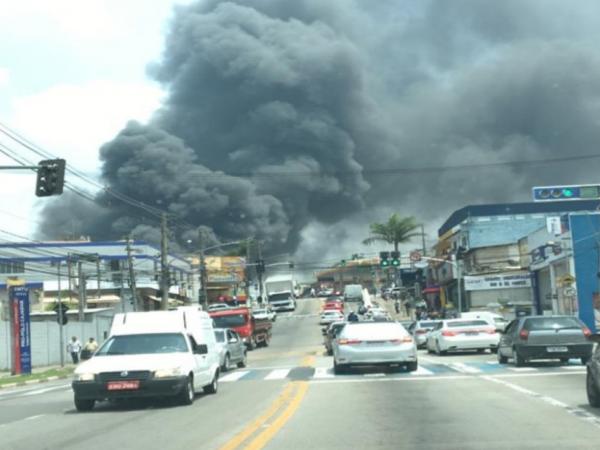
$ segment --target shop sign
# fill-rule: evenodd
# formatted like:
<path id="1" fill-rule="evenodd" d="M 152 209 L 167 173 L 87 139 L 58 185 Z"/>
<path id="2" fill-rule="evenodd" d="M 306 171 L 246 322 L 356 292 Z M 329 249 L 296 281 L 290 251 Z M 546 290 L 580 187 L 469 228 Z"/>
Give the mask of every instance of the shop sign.
<path id="1" fill-rule="evenodd" d="M 485 275 L 481 276 L 464 276 L 464 282 L 465 290 L 470 291 L 499 289 L 516 288 L 531 287 L 531 279 L 529 273 L 518 273 L 514 274 Z"/>

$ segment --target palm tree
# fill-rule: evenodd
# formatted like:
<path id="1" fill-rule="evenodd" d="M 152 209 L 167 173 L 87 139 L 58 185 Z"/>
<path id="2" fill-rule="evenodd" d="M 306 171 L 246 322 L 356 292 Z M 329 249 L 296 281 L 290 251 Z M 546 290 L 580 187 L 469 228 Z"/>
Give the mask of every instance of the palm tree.
<path id="1" fill-rule="evenodd" d="M 385 242 L 394 245 L 394 250 L 398 252 L 398 247 L 400 243 L 408 242 L 412 237 L 419 236 L 421 232 L 415 232 L 420 226 L 412 216 L 406 217 L 402 217 L 395 213 L 390 216 L 386 223 L 372 223 L 370 226 L 370 237 L 364 240 L 363 244 L 369 245 L 378 242 Z"/>

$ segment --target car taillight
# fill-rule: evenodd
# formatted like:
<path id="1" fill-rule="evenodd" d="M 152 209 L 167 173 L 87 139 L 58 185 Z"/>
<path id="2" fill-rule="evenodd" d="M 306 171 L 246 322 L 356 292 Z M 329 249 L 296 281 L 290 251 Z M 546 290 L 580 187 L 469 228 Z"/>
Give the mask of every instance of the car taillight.
<path id="1" fill-rule="evenodd" d="M 456 332 L 448 330 L 443 330 L 441 334 L 443 335 L 441 336 L 449 337 L 456 336 L 457 334 Z"/>
<path id="2" fill-rule="evenodd" d="M 590 329 L 586 327 L 582 327 L 584 328 L 582 330 L 585 337 L 588 337 L 592 335 L 592 333 Z"/>
<path id="3" fill-rule="evenodd" d="M 343 339 L 343 338 L 338 340 L 338 344 L 341 345 L 354 345 L 359 344 L 363 341 L 356 339 Z"/>
<path id="4" fill-rule="evenodd" d="M 527 340 L 529 335 L 529 331 L 525 329 L 522 329 L 519 333 L 519 337 L 523 340 Z"/>

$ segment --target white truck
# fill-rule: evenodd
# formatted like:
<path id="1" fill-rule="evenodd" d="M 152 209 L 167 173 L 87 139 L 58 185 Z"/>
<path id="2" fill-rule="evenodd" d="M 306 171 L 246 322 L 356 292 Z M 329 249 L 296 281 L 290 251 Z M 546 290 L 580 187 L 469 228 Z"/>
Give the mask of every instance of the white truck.
<path id="1" fill-rule="evenodd" d="M 91 358 L 76 367 L 72 384 L 75 406 L 78 411 L 90 411 L 96 402 L 107 399 L 122 399 L 142 397 L 175 397 L 181 404 L 191 404 L 197 391 L 212 394 L 217 393 L 219 372 L 219 356 L 213 326 L 213 319 L 206 313 L 188 306 L 180 310 L 124 313 L 116 314 L 113 320 L 110 336 Z"/>
<path id="2" fill-rule="evenodd" d="M 266 278 L 264 284 L 268 302 L 272 309 L 277 312 L 282 311 L 294 311 L 296 308 L 296 285 L 292 274 L 282 274 L 278 275 L 272 275 Z"/>

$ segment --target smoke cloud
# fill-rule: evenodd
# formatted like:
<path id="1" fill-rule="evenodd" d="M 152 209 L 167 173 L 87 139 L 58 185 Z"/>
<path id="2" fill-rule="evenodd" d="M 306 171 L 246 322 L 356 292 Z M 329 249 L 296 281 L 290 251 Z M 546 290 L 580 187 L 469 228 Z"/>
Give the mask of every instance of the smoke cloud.
<path id="1" fill-rule="evenodd" d="M 548 158 L 594 153 L 600 137 L 600 52 L 597 46 L 600 27 L 600 3 L 583 0 L 575 6 L 561 0 L 507 0 L 500 2 L 424 0 L 361 1 L 357 0 L 209 0 L 177 8 L 161 60 L 151 65 L 148 72 L 168 91 L 164 104 L 148 124 L 131 123 L 101 149 L 102 180 L 115 190 L 173 213 L 180 219 L 173 238 L 182 243 L 201 225 L 218 240 L 229 240 L 254 236 L 264 240 L 271 251 L 295 251 L 301 259 L 320 258 L 357 248 L 357 238 L 368 231 L 366 225 L 395 211 L 424 220 L 432 233 L 450 212 L 467 204 L 528 200 L 531 185 L 553 183 L 597 182 L 597 161 L 428 172 L 377 173 L 377 169 L 453 166 Z M 65 229 L 96 238 L 115 238 L 130 233 L 153 240 L 158 224 L 105 194 L 99 194 L 96 206 L 66 195 L 49 205 L 40 233 L 45 237 L 59 237 Z"/>

